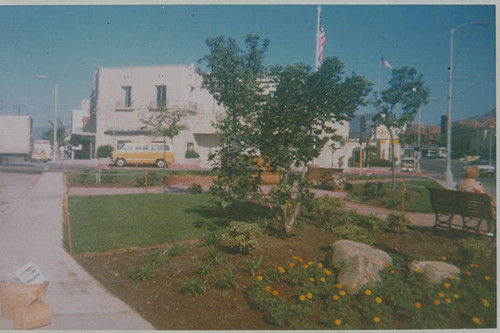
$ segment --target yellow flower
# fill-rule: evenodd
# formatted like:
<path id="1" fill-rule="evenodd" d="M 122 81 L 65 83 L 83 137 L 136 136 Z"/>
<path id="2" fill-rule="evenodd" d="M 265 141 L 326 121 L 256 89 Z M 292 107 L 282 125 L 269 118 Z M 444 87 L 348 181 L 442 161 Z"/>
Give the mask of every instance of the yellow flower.
<path id="1" fill-rule="evenodd" d="M 397 272 L 395 270 L 391 270 L 391 273 L 394 274 Z"/>
<path id="2" fill-rule="evenodd" d="M 456 300 L 457 298 L 458 300 L 459 296 L 458 294 L 454 294 L 453 296 Z"/>
<path id="3" fill-rule="evenodd" d="M 257 279 L 260 281 L 264 280 L 263 279 L 263 277 L 259 275 L 258 277 L 257 275 Z"/>
<path id="4" fill-rule="evenodd" d="M 468 276 L 472 275 L 471 274 L 471 272 L 467 271 L 466 274 Z"/>
<path id="5" fill-rule="evenodd" d="M 490 280 L 490 276 L 485 276 L 484 279 L 488 281 Z"/>
<path id="6" fill-rule="evenodd" d="M 473 322 L 479 325 L 483 324 L 482 323 L 482 321 L 477 317 L 473 317 L 472 320 Z"/>
<path id="7" fill-rule="evenodd" d="M 276 268 L 281 271 L 284 269 L 282 268 L 284 267 L 280 266 Z"/>
<path id="8" fill-rule="evenodd" d="M 291 257 L 295 260 L 297 260 L 299 258 L 296 256 Z"/>
<path id="9" fill-rule="evenodd" d="M 267 291 L 271 291 L 271 287 L 270 286 L 266 286 L 265 289 Z"/>
<path id="10" fill-rule="evenodd" d="M 479 266 L 476 264 L 471 263 L 470 266 L 470 267 L 474 268 L 478 268 Z"/>
<path id="11" fill-rule="evenodd" d="M 441 259 L 444 261 L 447 259 L 444 255 Z"/>
<path id="12" fill-rule="evenodd" d="M 320 262 L 317 266 L 318 268 L 322 268 L 323 266 Z"/>
<path id="13" fill-rule="evenodd" d="M 445 301 L 445 302 L 449 304 L 450 302 L 451 304 L 451 299 L 450 298 L 446 298 Z"/>
<path id="14" fill-rule="evenodd" d="M 337 289 L 342 289 L 343 285 L 342 287 L 342 284 L 338 284 L 336 285 Z"/>
<path id="15" fill-rule="evenodd" d="M 380 322 L 380 318 L 378 317 L 374 317 L 373 320 L 375 323 L 379 323 Z"/>
<path id="16" fill-rule="evenodd" d="M 421 308 L 421 303 L 417 302 L 415 303 L 414 304 L 417 309 Z"/>
<path id="17" fill-rule="evenodd" d="M 442 285 L 446 288 L 449 288 L 450 286 L 450 284 L 449 283 L 445 283 Z"/>
<path id="18" fill-rule="evenodd" d="M 309 299 L 312 299 L 313 295 L 310 293 L 309 293 L 305 296 Z"/>
<path id="19" fill-rule="evenodd" d="M 327 269 L 325 269 L 326 276 L 327 275 L 329 276 L 332 275 L 332 272 Z"/>
<path id="20" fill-rule="evenodd" d="M 390 267 L 390 264 L 386 263 L 385 266 L 386 268 Z"/>
<path id="21" fill-rule="evenodd" d="M 306 269 L 309 268 L 309 265 L 304 265 L 302 266 Z"/>
<path id="22" fill-rule="evenodd" d="M 440 292 L 439 294 L 438 292 L 438 296 L 442 298 L 443 296 L 444 298 L 444 293 Z"/>
<path id="23" fill-rule="evenodd" d="M 310 261 L 309 260 L 308 265 L 313 265 L 313 263 L 314 262 Z"/>
<path id="24" fill-rule="evenodd" d="M 299 258 L 298 261 L 302 263 L 303 262 L 303 258 Z"/>
<path id="25" fill-rule="evenodd" d="M 279 291 L 275 290 L 271 293 L 275 296 L 278 296 L 279 295 Z"/>
<path id="26" fill-rule="evenodd" d="M 439 300 L 434 300 L 433 304 L 434 302 L 434 305 L 439 306 L 441 304 Z"/>
<path id="27" fill-rule="evenodd" d="M 395 297 L 394 296 L 390 296 L 390 300 L 395 300 Z"/>
<path id="28" fill-rule="evenodd" d="M 342 291 L 339 292 L 341 296 L 345 296 L 346 294 L 346 292 L 342 290 Z"/>
<path id="29" fill-rule="evenodd" d="M 310 279 L 311 282 L 314 282 L 315 280 L 312 276 Z"/>
<path id="30" fill-rule="evenodd" d="M 295 267 L 295 264 L 294 263 L 290 263 L 289 266 L 291 268 Z"/>
<path id="31" fill-rule="evenodd" d="M 305 296 L 304 295 L 300 295 L 299 300 L 301 301 L 305 301 Z"/>
<path id="32" fill-rule="evenodd" d="M 482 302 L 485 307 L 489 307 L 490 304 L 489 303 L 486 299 L 483 299 L 481 300 Z"/>
<path id="33" fill-rule="evenodd" d="M 338 300 L 339 298 L 339 296 L 338 295 L 334 295 L 331 297 L 335 300 Z"/>
<path id="34" fill-rule="evenodd" d="M 369 295 L 368 296 L 372 294 L 372 292 L 368 289 L 366 290 L 365 291 L 365 295 Z"/>
<path id="35" fill-rule="evenodd" d="M 325 278 L 321 277 L 323 278 L 320 278 L 320 281 L 324 283 L 326 281 Z"/>
<path id="36" fill-rule="evenodd" d="M 341 320 L 340 319 L 337 319 L 334 321 L 335 325 L 339 326 L 337 325 L 341 325 Z"/>
<path id="37" fill-rule="evenodd" d="M 377 304 L 378 302 L 378 304 L 382 303 L 382 299 L 379 297 L 378 296 L 375 300 Z"/>

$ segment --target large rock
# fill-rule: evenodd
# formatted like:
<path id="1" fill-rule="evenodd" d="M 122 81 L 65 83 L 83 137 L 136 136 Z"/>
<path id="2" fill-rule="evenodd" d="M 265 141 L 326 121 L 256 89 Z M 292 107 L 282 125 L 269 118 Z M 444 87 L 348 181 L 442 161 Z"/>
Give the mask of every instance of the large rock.
<path id="1" fill-rule="evenodd" d="M 352 294 L 358 293 L 362 286 L 367 284 L 371 285 L 381 280 L 377 273 L 384 268 L 386 264 L 391 265 L 392 261 L 391 257 L 385 252 L 381 250 L 373 248 L 365 244 L 347 240 L 341 240 L 336 242 L 331 246 L 331 250 L 325 261 L 327 265 L 334 268 L 341 269 L 339 274 L 338 281 Z"/>
<path id="2" fill-rule="evenodd" d="M 444 280 L 453 276 L 453 278 L 458 280 L 461 272 L 460 269 L 453 265 L 447 263 L 435 261 L 413 261 L 409 267 L 411 272 L 422 273 L 426 276 L 431 283 L 438 284 Z"/>

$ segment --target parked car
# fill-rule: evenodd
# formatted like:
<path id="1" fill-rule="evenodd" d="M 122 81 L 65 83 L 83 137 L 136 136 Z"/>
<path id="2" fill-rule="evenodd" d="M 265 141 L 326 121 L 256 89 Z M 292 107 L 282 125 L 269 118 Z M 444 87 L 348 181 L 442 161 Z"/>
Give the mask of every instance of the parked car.
<path id="1" fill-rule="evenodd" d="M 492 175 L 496 173 L 496 165 L 492 164 L 489 164 L 488 161 L 484 160 L 477 160 L 466 163 L 463 167 L 464 172 L 467 169 L 472 166 L 477 166 L 479 169 L 480 175 Z"/>
<path id="2" fill-rule="evenodd" d="M 401 161 L 401 171 L 410 172 L 415 172 L 416 168 L 416 160 L 413 158 L 403 158 Z"/>
<path id="3" fill-rule="evenodd" d="M 120 150 L 112 152 L 112 162 L 117 166 L 121 167 L 127 164 L 156 164 L 157 167 L 163 168 L 169 164 L 174 163 L 175 157 L 173 148 L 171 144 L 166 144 L 164 150 L 164 145 L 154 143 L 150 144 L 134 143 L 125 143 L 123 147 Z"/>

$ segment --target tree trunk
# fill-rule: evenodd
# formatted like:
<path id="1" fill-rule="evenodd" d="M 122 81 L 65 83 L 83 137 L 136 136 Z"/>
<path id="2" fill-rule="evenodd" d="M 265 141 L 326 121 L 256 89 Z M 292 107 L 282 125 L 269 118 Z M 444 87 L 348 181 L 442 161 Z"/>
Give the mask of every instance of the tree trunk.
<path id="1" fill-rule="evenodd" d="M 295 223 L 299 213 L 302 206 L 300 201 L 299 198 L 295 198 L 295 208 L 294 206 L 292 212 L 290 215 L 289 219 L 285 217 L 284 221 L 285 233 L 287 236 L 292 234 L 295 228 Z M 307 166 L 305 164 L 301 172 L 299 180 L 299 185 L 303 180 L 305 176 L 307 170 Z"/>

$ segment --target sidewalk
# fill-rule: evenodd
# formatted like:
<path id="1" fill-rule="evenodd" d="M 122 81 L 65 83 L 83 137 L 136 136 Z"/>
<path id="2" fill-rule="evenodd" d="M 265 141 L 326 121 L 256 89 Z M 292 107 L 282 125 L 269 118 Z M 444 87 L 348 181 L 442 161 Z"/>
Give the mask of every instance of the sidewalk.
<path id="1" fill-rule="evenodd" d="M 12 270 L 32 261 L 38 266 L 49 282 L 49 286 L 45 300 L 50 305 L 52 312 L 52 324 L 39 329 L 50 330 L 155 330 L 152 326 L 127 305 L 109 292 L 84 270 L 62 247 L 62 217 L 63 189 L 62 174 L 45 172 L 34 182 L 32 187 L 25 191 L 15 206 L 9 208 L 3 217 L 0 236 L 1 251 L 0 260 L 0 278 L 8 275 Z M 13 330 L 13 321 L 0 318 L 0 330 Z"/>

